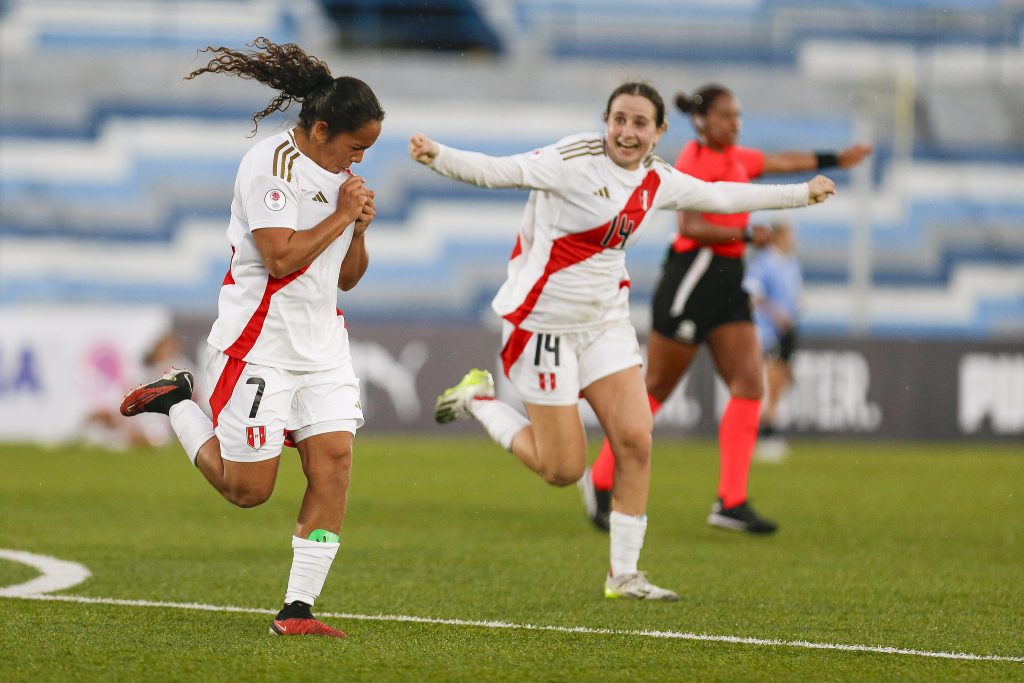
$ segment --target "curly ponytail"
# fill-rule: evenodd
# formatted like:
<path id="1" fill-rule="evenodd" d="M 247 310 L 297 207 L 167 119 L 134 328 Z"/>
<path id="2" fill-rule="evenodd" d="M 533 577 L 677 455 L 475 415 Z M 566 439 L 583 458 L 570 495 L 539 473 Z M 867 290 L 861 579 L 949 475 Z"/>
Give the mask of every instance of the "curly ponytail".
<path id="1" fill-rule="evenodd" d="M 328 123 L 329 136 L 357 130 L 370 121 L 381 121 L 384 117 L 384 112 L 372 90 L 364 82 L 352 77 L 334 78 L 325 62 L 308 54 L 297 45 L 290 43 L 278 45 L 263 37 L 259 37 L 246 45 L 256 49 L 251 52 L 242 52 L 223 47 L 208 47 L 198 52 L 209 52 L 216 55 L 207 65 L 188 74 L 184 80 L 189 80 L 204 73 L 226 73 L 261 82 L 280 92 L 264 109 L 253 116 L 254 135 L 261 120 L 273 112 L 286 110 L 295 102 L 303 103 L 299 118 L 300 125 L 308 131 L 318 119 Z"/>

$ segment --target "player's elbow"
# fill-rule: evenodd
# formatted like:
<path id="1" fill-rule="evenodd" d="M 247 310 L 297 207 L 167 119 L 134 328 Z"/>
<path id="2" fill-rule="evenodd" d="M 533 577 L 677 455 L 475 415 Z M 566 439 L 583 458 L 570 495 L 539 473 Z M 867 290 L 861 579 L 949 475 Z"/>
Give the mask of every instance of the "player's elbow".
<path id="1" fill-rule="evenodd" d="M 264 259 L 264 266 L 272 278 L 278 279 L 283 278 L 290 274 L 294 270 L 283 258 L 277 257 Z"/>

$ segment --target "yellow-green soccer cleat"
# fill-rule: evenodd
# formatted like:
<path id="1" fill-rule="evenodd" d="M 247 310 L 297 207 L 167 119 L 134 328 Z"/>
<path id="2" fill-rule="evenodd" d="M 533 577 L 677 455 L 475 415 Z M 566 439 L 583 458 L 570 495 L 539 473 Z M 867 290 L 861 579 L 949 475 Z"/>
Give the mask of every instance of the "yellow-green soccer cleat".
<path id="1" fill-rule="evenodd" d="M 456 386 L 447 389 L 438 397 L 435 408 L 435 420 L 439 423 L 444 424 L 459 419 L 470 417 L 469 406 L 471 401 L 478 398 L 490 399 L 495 396 L 494 384 L 491 373 L 486 370 L 471 369 Z"/>
<path id="2" fill-rule="evenodd" d="M 651 584 L 642 570 L 634 574 L 628 574 L 615 577 L 608 575 L 605 582 L 605 597 L 644 600 L 678 601 L 678 595 L 674 592 Z"/>

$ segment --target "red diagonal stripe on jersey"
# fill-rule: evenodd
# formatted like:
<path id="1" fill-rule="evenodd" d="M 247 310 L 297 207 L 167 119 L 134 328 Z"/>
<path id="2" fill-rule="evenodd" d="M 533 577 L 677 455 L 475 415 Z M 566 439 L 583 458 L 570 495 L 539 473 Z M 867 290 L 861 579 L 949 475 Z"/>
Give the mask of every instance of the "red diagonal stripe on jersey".
<path id="1" fill-rule="evenodd" d="M 532 332 L 516 327 L 510 335 L 500 354 L 503 365 L 504 374 L 509 378 L 509 373 L 512 366 L 521 355 L 533 334 Z"/>
<path id="2" fill-rule="evenodd" d="M 516 241 L 509 260 L 513 260 L 522 253 L 521 236 L 517 235 Z"/>
<path id="3" fill-rule="evenodd" d="M 612 220 L 605 224 L 587 231 L 565 236 L 554 240 L 544 272 L 534 285 L 521 305 L 511 313 L 503 317 L 518 327 L 534 308 L 550 276 L 560 270 L 581 262 L 606 249 L 618 247 L 624 240 L 619 234 L 614 234 L 608 244 L 601 244 L 610 229 Z M 616 218 L 623 214 L 638 227 L 653 204 L 653 199 L 661 181 L 657 173 L 653 170 L 648 172 L 641 184 L 636 188 L 626 203 L 625 207 L 616 214 Z M 646 192 L 646 201 L 641 201 Z"/>
<path id="4" fill-rule="evenodd" d="M 246 366 L 245 362 L 237 358 L 228 357 L 226 364 L 211 394 L 210 403 L 213 425 L 217 427 L 219 414 L 230 398 L 241 374 Z"/>
<path id="5" fill-rule="evenodd" d="M 260 334 L 269 310 L 271 299 L 275 293 L 300 276 L 308 269 L 308 265 L 282 278 L 268 277 L 266 288 L 260 303 L 240 335 L 233 344 L 224 351 L 226 355 L 243 359 L 255 344 Z"/>
<path id="6" fill-rule="evenodd" d="M 229 260 L 229 267 L 227 272 L 222 283 L 222 286 L 231 284 L 231 285 L 235 284 L 231 269 L 233 263 L 233 259 L 235 254 L 235 248 L 233 245 L 231 248 L 231 256 Z"/>

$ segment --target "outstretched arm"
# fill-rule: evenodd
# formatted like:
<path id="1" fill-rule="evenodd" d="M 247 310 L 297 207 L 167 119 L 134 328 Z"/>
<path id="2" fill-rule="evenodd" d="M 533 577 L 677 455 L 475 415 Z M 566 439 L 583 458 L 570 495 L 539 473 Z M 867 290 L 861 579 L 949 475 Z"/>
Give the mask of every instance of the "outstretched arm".
<path id="1" fill-rule="evenodd" d="M 482 187 L 493 188 L 523 188 L 524 178 L 523 169 L 514 157 L 496 157 L 480 153 L 460 150 L 441 145 L 420 133 L 416 133 L 409 140 L 409 152 L 412 159 L 429 167 L 438 173 L 457 180 Z"/>
<path id="2" fill-rule="evenodd" d="M 860 163 L 873 152 L 873 146 L 866 144 L 857 144 L 836 152 L 788 151 L 765 154 L 762 174 L 806 172 L 830 167 L 849 168 Z"/>
<path id="3" fill-rule="evenodd" d="M 701 213 L 693 211 L 679 211 L 677 225 L 678 233 L 703 245 L 714 245 L 740 241 L 749 242 L 757 246 L 764 246 L 770 239 L 770 227 L 763 225 L 751 225 L 745 230 L 713 224 L 702 217 Z"/>
<path id="4" fill-rule="evenodd" d="M 822 202 L 835 192 L 834 182 L 824 176 L 817 176 L 807 183 L 787 185 L 758 185 L 730 182 L 705 182 L 674 170 L 668 177 L 665 197 L 659 208 L 727 214 L 738 213 L 767 209 L 794 208 Z"/>

